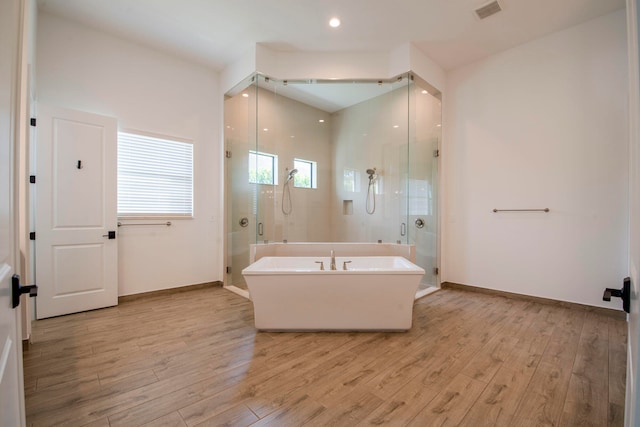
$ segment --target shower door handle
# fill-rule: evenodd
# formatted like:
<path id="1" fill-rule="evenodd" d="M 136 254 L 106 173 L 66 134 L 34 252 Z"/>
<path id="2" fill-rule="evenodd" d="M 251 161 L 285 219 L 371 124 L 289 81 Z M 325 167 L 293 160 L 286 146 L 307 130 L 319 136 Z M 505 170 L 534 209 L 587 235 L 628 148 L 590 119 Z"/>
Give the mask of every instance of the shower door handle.
<path id="1" fill-rule="evenodd" d="M 263 235 L 263 223 L 259 222 L 261 223 L 258 223 L 258 235 L 261 236 Z"/>
<path id="2" fill-rule="evenodd" d="M 401 223 L 400 232 L 401 236 L 405 236 L 406 234 L 406 223 Z"/>

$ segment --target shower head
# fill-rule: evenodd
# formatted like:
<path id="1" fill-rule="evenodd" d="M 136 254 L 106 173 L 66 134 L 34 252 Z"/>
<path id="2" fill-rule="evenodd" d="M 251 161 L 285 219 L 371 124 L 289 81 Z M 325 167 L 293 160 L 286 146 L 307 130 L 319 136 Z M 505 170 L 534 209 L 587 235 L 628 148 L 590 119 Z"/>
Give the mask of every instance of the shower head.
<path id="1" fill-rule="evenodd" d="M 296 169 L 294 168 L 288 172 L 288 175 L 286 181 L 292 180 L 294 176 L 298 173 L 298 169 Z"/>
<path id="2" fill-rule="evenodd" d="M 373 179 L 375 174 L 376 174 L 376 168 L 372 168 L 374 169 L 367 169 L 366 172 L 369 176 L 369 179 Z"/>

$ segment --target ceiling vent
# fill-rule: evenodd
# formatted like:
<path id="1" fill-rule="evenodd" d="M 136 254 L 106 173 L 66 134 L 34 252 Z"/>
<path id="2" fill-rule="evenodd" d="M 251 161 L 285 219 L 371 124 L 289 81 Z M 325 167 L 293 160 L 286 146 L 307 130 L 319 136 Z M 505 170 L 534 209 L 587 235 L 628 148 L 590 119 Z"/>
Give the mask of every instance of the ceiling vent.
<path id="1" fill-rule="evenodd" d="M 501 11 L 502 9 L 498 1 L 493 1 L 475 10 L 476 15 L 481 19 L 484 19 Z"/>

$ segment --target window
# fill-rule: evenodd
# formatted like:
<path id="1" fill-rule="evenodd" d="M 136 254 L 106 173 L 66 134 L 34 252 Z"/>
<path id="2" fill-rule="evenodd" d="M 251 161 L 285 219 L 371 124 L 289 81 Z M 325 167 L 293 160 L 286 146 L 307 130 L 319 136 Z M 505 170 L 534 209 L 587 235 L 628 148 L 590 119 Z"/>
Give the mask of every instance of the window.
<path id="1" fill-rule="evenodd" d="M 301 188 L 317 188 L 317 163 L 313 161 L 298 159 L 294 159 L 294 168 L 298 170 L 297 174 L 294 177 L 294 186 Z"/>
<path id="2" fill-rule="evenodd" d="M 184 142 L 130 133 L 118 132 L 118 217 L 193 217 L 193 143 Z"/>
<path id="3" fill-rule="evenodd" d="M 277 185 L 278 156 L 276 155 L 262 152 L 253 151 L 249 151 L 249 183 Z"/>

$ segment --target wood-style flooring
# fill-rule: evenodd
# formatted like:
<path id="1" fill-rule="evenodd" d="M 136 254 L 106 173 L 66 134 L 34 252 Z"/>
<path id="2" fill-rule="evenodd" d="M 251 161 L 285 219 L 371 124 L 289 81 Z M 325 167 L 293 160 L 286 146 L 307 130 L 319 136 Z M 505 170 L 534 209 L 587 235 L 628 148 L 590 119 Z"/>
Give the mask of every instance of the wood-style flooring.
<path id="1" fill-rule="evenodd" d="M 414 426 L 623 426 L 627 328 L 625 320 L 595 312 L 454 289 L 444 289 L 415 302 L 413 328 L 407 333 L 355 332 L 295 333 L 267 333 L 254 330 L 252 303 L 216 285 L 172 294 L 154 295 L 121 303 L 116 307 L 33 322 L 33 343 L 24 353 L 27 424 L 31 426 L 215 426 L 352 426 L 371 425 Z"/>

